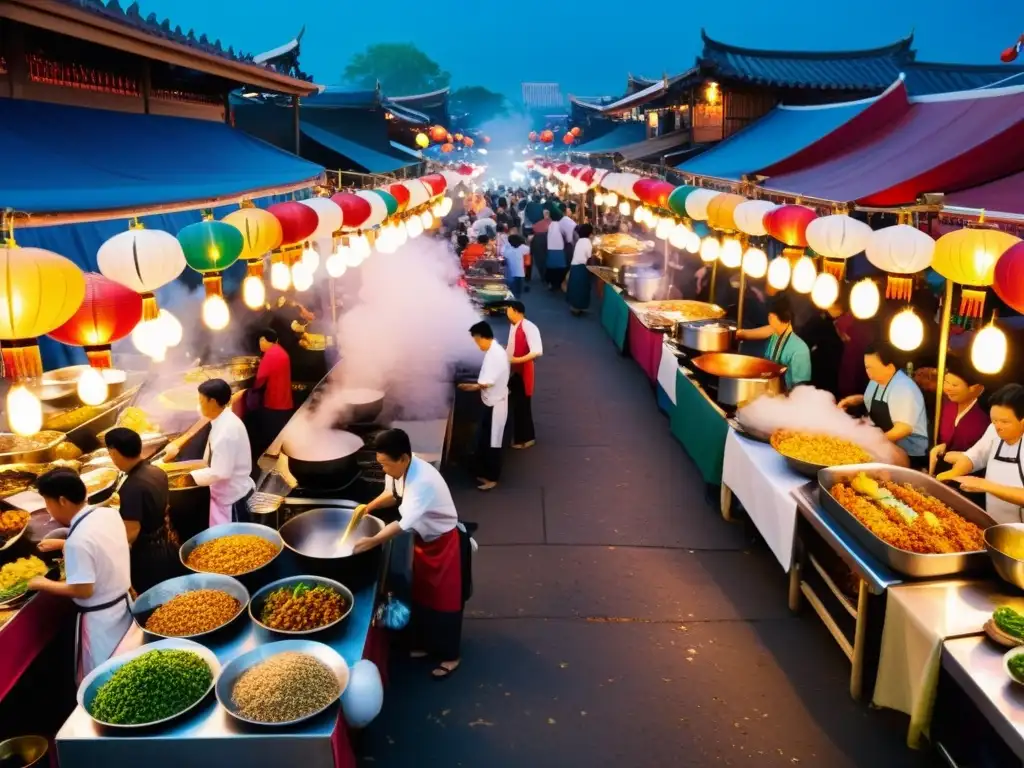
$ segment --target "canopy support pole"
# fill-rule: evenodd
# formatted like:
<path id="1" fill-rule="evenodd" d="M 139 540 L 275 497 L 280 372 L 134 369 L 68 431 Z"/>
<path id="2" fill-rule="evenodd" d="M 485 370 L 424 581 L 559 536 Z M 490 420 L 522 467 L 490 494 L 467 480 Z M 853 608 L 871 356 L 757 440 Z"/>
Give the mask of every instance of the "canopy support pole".
<path id="1" fill-rule="evenodd" d="M 300 99 L 297 94 L 292 96 L 293 123 L 294 143 L 295 148 L 294 153 L 298 156 L 300 153 L 300 138 L 301 134 L 300 123 Z"/>
<path id="2" fill-rule="evenodd" d="M 737 331 L 742 330 L 743 326 L 744 302 L 746 286 L 746 275 L 741 264 L 740 275 L 740 279 L 738 299 L 737 320 Z"/>
<path id="3" fill-rule="evenodd" d="M 716 259 L 712 264 L 709 292 L 709 303 L 714 304 L 715 302 L 715 289 L 718 267 L 718 260 Z"/>
<path id="4" fill-rule="evenodd" d="M 936 400 L 934 419 L 933 442 L 938 443 L 939 430 L 941 422 L 941 414 L 943 402 L 943 384 L 946 368 L 949 333 L 953 295 L 953 282 L 947 278 L 945 282 L 945 293 L 940 322 L 940 335 L 938 352 Z"/>

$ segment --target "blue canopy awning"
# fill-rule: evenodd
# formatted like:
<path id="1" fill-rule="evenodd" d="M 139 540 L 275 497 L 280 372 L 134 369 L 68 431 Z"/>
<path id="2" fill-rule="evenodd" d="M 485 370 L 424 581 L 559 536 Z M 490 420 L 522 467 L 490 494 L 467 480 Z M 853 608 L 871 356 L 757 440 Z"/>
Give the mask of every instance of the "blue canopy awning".
<path id="1" fill-rule="evenodd" d="M 645 139 L 647 128 L 643 122 L 628 122 L 617 126 L 608 132 L 593 140 L 582 144 L 571 151 L 583 154 L 604 154 L 613 153 L 620 149 L 637 143 Z"/>
<path id="2" fill-rule="evenodd" d="M 195 202 L 197 208 L 240 197 L 308 187 L 322 175 L 323 168 L 221 123 L 203 120 L 108 111 L 4 98 L 0 102 L 3 117 L 0 126 L 0 207 L 35 214 L 59 214 L 135 210 Z"/>
<path id="3" fill-rule="evenodd" d="M 303 135 L 325 148 L 351 161 L 369 173 L 387 173 L 417 162 L 410 159 L 402 159 L 398 157 L 361 144 L 338 133 L 302 120 L 300 124 Z"/>

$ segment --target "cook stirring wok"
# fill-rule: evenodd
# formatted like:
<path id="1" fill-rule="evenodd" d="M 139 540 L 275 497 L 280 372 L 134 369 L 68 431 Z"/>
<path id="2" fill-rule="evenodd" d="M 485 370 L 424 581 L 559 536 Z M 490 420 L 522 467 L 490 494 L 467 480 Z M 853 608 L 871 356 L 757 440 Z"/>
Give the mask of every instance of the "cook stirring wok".
<path id="1" fill-rule="evenodd" d="M 758 328 L 736 331 L 736 340 L 761 340 L 768 339 L 766 354 L 768 360 L 786 366 L 785 382 L 787 389 L 810 382 L 812 373 L 810 350 L 805 341 L 794 333 L 792 321 L 793 315 L 789 299 L 784 295 L 778 295 L 771 302 L 768 313 L 768 325 Z"/>
<path id="2" fill-rule="evenodd" d="M 389 429 L 377 436 L 374 442 L 377 458 L 386 475 L 384 492 L 368 504 L 357 507 L 353 515 L 360 516 L 397 506 L 401 519 L 387 525 L 376 535 L 356 541 L 352 550 L 357 554 L 383 544 L 406 531 L 413 531 L 415 538 L 413 569 L 411 632 L 414 640 L 413 658 L 431 657 L 438 662 L 431 675 L 436 679 L 445 679 L 459 667 L 463 609 L 471 588 L 470 564 L 471 550 L 469 536 L 460 524 L 450 491 L 440 472 L 429 463 L 412 455 L 409 436 L 402 429 Z"/>

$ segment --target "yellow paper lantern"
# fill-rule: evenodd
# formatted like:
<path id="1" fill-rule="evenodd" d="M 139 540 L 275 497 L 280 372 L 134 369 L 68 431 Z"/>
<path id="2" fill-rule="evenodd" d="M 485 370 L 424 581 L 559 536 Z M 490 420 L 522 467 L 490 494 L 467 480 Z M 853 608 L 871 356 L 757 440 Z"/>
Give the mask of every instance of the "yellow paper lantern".
<path id="1" fill-rule="evenodd" d="M 1022 240 L 1000 230 L 979 229 L 960 229 L 947 234 L 937 239 L 931 266 L 934 270 L 947 279 L 959 284 L 976 287 L 992 286 L 996 261 L 1008 249 Z"/>
<path id="2" fill-rule="evenodd" d="M 422 149 L 429 147 L 430 143 L 429 137 L 424 133 L 418 133 L 415 138 L 415 142 L 418 147 Z"/>
<path id="3" fill-rule="evenodd" d="M 707 207 L 707 222 L 712 228 L 723 231 L 733 232 L 738 229 L 734 215 L 737 207 L 747 201 L 742 195 L 723 193 L 712 198 Z"/>
<path id="4" fill-rule="evenodd" d="M 839 284 L 835 275 L 829 272 L 822 272 L 816 278 L 811 293 L 812 302 L 820 309 L 827 309 L 831 307 L 838 298 L 839 292 Z"/>
<path id="5" fill-rule="evenodd" d="M 267 210 L 253 207 L 246 207 L 229 213 L 221 220 L 235 227 L 242 233 L 244 240 L 244 248 L 239 258 L 246 261 L 261 260 L 265 254 L 281 246 L 282 238 L 282 228 L 279 220 Z"/>

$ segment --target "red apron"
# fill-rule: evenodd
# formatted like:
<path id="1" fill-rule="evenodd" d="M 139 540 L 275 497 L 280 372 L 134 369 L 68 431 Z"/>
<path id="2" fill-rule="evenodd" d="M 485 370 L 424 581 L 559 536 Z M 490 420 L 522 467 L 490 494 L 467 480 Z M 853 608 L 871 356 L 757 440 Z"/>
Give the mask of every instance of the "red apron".
<path id="1" fill-rule="evenodd" d="M 461 545 L 458 527 L 429 542 L 425 541 L 416 533 L 414 547 L 412 597 L 414 602 L 427 608 L 441 612 L 457 612 L 463 609 L 463 587 L 461 557 Z"/>
<path id="2" fill-rule="evenodd" d="M 517 373 L 523 378 L 526 397 L 532 397 L 534 390 L 535 377 L 534 364 L 534 360 L 523 363 L 514 364 L 511 369 L 513 373 Z M 530 352 L 529 344 L 523 326 L 522 321 L 517 328 L 514 337 L 513 357 L 519 357 L 524 356 Z"/>

